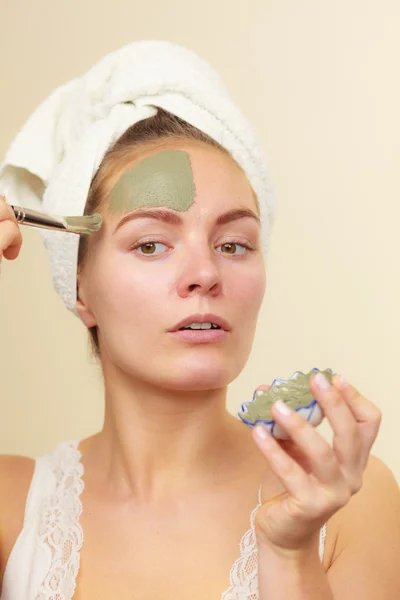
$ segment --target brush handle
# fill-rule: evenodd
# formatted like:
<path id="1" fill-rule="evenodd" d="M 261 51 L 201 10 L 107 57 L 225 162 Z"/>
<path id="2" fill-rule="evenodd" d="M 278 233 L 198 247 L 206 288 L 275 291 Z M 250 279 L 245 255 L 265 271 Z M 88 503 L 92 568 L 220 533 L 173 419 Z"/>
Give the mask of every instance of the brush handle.
<path id="1" fill-rule="evenodd" d="M 11 205 L 18 223 L 34 227 L 57 230 L 67 230 L 67 226 L 65 220 L 61 217 L 54 216 L 31 209 L 28 209 L 23 207 Z"/>

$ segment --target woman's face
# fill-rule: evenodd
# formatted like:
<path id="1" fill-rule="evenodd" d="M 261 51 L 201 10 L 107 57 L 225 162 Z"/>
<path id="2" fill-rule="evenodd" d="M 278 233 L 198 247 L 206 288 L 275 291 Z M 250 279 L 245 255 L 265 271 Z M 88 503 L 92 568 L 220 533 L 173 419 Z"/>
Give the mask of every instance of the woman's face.
<path id="1" fill-rule="evenodd" d="M 78 277 L 80 298 L 77 308 L 86 327 L 97 325 L 103 363 L 111 363 L 132 377 L 167 389 L 186 390 L 215 389 L 229 384 L 242 370 L 249 356 L 266 284 L 265 269 L 260 237 L 260 226 L 257 218 L 233 212 L 242 209 L 258 216 L 257 204 L 246 176 L 230 158 L 216 149 L 201 143 L 182 142 L 169 150 L 186 159 L 186 181 L 185 185 L 180 185 L 179 177 L 167 170 L 175 167 L 159 161 L 165 149 L 147 150 L 137 162 L 131 164 L 111 182 L 101 233 L 92 238 L 93 250 L 84 270 Z M 176 325 L 188 317 L 194 322 L 207 313 L 222 318 L 229 326 L 218 332 L 172 332 Z M 139 215 L 145 210 L 150 211 L 154 218 Z M 230 213 L 234 218 L 221 219 Z M 157 172 L 151 172 L 153 161 Z"/>

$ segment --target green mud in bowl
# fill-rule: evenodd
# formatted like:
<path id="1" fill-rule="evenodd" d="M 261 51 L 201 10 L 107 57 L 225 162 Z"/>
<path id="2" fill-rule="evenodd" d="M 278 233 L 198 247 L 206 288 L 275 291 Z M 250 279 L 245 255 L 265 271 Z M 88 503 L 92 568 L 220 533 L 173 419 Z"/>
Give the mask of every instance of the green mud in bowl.
<path id="1" fill-rule="evenodd" d="M 295 372 L 288 380 L 280 379 L 275 379 L 268 390 L 256 390 L 251 401 L 242 404 L 241 410 L 238 414 L 239 418 L 248 426 L 252 428 L 257 424 L 261 423 L 268 427 L 271 434 L 278 439 L 288 439 L 287 433 L 273 420 L 271 410 L 272 405 L 279 399 L 297 412 L 306 420 L 314 426 L 319 425 L 323 419 L 323 412 L 319 405 L 313 396 L 309 386 L 310 379 L 318 372 L 322 373 L 331 384 L 333 380 L 333 373 L 331 369 L 322 370 L 315 368 L 305 374 L 299 371 Z"/>

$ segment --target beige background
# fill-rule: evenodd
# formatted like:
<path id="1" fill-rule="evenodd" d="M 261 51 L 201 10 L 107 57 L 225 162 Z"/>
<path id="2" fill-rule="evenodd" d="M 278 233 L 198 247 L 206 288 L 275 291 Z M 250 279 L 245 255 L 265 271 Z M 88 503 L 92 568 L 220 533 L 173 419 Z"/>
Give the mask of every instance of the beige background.
<path id="1" fill-rule="evenodd" d="M 239 2 L 216 0 L 156 0 L 151 2 L 76 0 L 1 0 L 0 7 L 1 155 L 34 108 L 58 85 L 85 72 L 102 55 L 132 41 L 142 39 L 165 39 L 185 45 L 203 56 L 218 69 L 232 95 L 257 130 L 269 159 L 277 196 L 278 217 L 271 243 L 268 290 L 252 355 L 244 372 L 230 387 L 229 406 L 233 411 L 250 398 L 255 385 L 315 366 L 339 371 L 383 409 L 384 419 L 374 450 L 391 468 L 400 482 L 399 405 L 400 208 L 399 197 L 400 128 L 399 107 L 400 5 L 398 0 L 334 0 L 250 0 Z M 101 427 L 103 409 L 99 370 L 90 364 L 86 332 L 79 320 L 67 311 L 52 287 L 47 259 L 37 231 L 23 227 L 24 246 L 17 262 L 3 261 L 0 291 L 0 452 L 36 455 L 49 450 L 59 441 L 83 437 Z"/>

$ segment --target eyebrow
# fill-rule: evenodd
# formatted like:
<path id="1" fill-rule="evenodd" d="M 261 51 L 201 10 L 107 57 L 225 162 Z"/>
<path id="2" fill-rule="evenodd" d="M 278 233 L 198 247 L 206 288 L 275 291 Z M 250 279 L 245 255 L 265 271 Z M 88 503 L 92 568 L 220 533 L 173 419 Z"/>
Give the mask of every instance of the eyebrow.
<path id="1" fill-rule="evenodd" d="M 173 225 L 180 225 L 183 223 L 183 219 L 176 213 L 165 209 L 138 209 L 124 216 L 117 225 L 113 233 L 113 236 L 120 227 L 129 221 L 144 218 L 149 218 L 164 222 Z M 222 214 L 217 217 L 215 224 L 219 226 L 244 218 L 253 218 L 259 225 L 261 224 L 260 219 L 257 214 L 250 209 L 242 208 L 237 209 L 233 209 Z"/>

